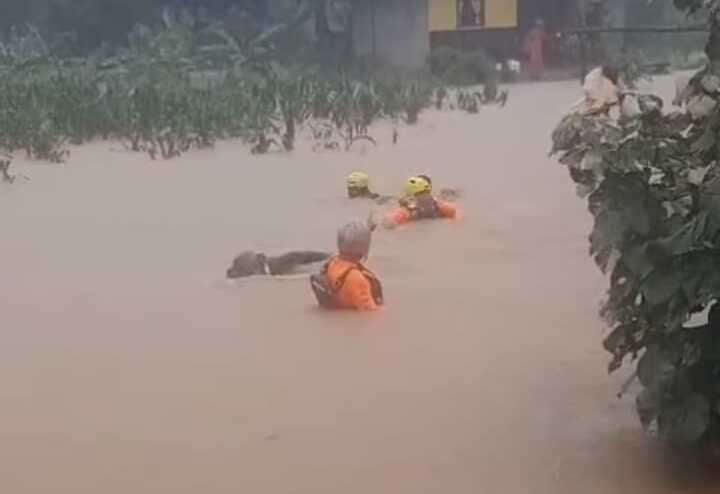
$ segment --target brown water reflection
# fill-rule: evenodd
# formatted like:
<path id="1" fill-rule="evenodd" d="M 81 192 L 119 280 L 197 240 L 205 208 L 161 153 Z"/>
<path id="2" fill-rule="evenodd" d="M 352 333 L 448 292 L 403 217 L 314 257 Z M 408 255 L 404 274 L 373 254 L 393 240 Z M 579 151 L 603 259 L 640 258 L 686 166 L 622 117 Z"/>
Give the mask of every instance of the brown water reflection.
<path id="1" fill-rule="evenodd" d="M 605 285 L 585 254 L 589 220 L 562 168 L 545 159 L 551 127 L 579 90 L 575 82 L 517 87 L 506 111 L 486 110 L 480 115 L 428 114 L 419 128 L 403 132 L 399 145 L 360 155 L 335 154 L 251 157 L 237 144 L 222 144 L 215 152 L 197 152 L 173 163 L 151 162 L 95 144 L 76 151 L 70 166 L 27 165 L 32 182 L 0 190 L 1 257 L 0 306 L 0 487 L 3 493 L 338 493 L 716 493 L 717 482 L 692 460 L 670 457 L 641 434 L 630 399 L 615 400 L 621 376 L 607 379 L 596 308 Z M 396 192 L 407 174 L 429 171 L 439 185 L 463 187 L 463 224 L 428 224 L 376 235 L 372 264 L 385 281 L 388 309 L 369 316 L 321 313 L 315 309 L 305 280 L 247 280 L 231 285 L 220 278 L 228 262 L 239 249 L 331 248 L 336 226 L 349 217 L 366 217 L 368 204 L 346 202 L 342 196 L 342 178 L 354 168 L 368 169 L 381 192 Z"/>

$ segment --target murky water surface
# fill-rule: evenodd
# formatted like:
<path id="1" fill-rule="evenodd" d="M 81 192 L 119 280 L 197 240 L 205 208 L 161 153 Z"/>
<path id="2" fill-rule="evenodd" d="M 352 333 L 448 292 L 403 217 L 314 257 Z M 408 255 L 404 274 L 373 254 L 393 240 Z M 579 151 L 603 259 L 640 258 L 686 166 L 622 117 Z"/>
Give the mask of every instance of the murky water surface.
<path id="1" fill-rule="evenodd" d="M 564 169 L 545 157 L 553 124 L 580 93 L 577 82 L 515 87 L 506 110 L 487 109 L 475 117 L 458 113 L 427 114 L 418 128 L 402 130 L 398 146 L 389 145 L 390 130 L 379 128 L 380 149 L 363 154 L 299 152 L 291 156 L 252 157 L 238 143 L 223 143 L 214 151 L 192 153 L 174 162 L 153 162 L 102 143 L 75 150 L 69 165 L 26 164 L 20 167 L 33 180 L 0 190 L 0 336 L 0 491 L 10 494 L 303 493 L 518 493 L 717 493 L 718 482 L 690 460 L 679 462 L 641 434 L 631 399 L 615 399 L 622 375 L 608 379 L 597 307 L 605 285 L 586 253 L 590 220 Z M 369 205 L 343 198 L 343 176 L 357 168 L 368 170 L 379 192 L 396 193 L 407 175 L 430 171 L 439 187 L 463 187 L 465 220 L 459 224 L 430 223 L 376 235 L 370 264 L 384 280 L 388 307 L 374 315 L 325 314 L 315 310 L 306 280 L 253 279 L 231 284 L 221 278 L 234 253 L 249 248 L 277 252 L 295 248 L 332 249 L 336 227 L 348 218 L 368 216 Z"/>

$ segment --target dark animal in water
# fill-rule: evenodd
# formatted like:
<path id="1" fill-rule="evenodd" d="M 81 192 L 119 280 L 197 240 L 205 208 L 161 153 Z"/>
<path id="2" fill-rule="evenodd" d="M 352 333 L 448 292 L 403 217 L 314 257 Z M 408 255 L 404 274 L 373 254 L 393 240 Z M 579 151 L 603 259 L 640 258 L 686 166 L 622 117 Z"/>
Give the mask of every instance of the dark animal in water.
<path id="1" fill-rule="evenodd" d="M 236 256 L 232 263 L 231 267 L 226 271 L 227 278 L 233 279 L 257 275 L 267 275 L 271 276 L 292 274 L 296 272 L 297 268 L 303 265 L 318 263 L 326 260 L 333 256 L 332 254 L 314 251 L 296 251 L 277 256 L 266 256 L 265 254 L 252 251 L 245 251 Z"/>

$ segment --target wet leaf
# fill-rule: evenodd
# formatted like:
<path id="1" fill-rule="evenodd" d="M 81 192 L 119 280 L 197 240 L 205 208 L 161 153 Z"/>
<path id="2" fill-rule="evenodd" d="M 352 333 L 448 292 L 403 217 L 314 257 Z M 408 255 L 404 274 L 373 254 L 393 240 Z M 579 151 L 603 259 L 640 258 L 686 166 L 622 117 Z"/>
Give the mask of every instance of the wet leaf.
<path id="1" fill-rule="evenodd" d="M 689 170 L 688 175 L 688 182 L 694 185 L 698 186 L 702 184 L 706 175 L 711 166 L 709 165 L 705 167 L 696 168 Z"/>
<path id="2" fill-rule="evenodd" d="M 669 236 L 650 243 L 646 252 L 650 256 L 657 262 L 665 261 L 669 257 L 682 255 L 688 253 L 701 246 L 705 233 L 707 222 L 707 213 L 703 213 L 693 218 L 687 223 L 683 224 L 680 228 Z"/>
<path id="3" fill-rule="evenodd" d="M 626 250 L 626 251 L 622 258 L 622 261 L 629 271 L 635 275 L 639 280 L 644 278 L 655 268 L 648 255 L 646 249 L 647 245 L 643 245 L 635 246 Z"/>
<path id="4" fill-rule="evenodd" d="M 706 183 L 701 189 L 700 196 L 700 206 L 708 211 L 711 216 L 717 221 L 720 221 L 720 177 L 714 177 Z"/>
<path id="5" fill-rule="evenodd" d="M 717 102 L 715 99 L 703 94 L 702 94 L 691 97 L 687 104 L 687 108 L 690 115 L 694 118 L 698 120 L 706 118 L 711 115 L 717 106 Z"/>
<path id="6" fill-rule="evenodd" d="M 705 91 L 710 93 L 717 92 L 720 88 L 720 77 L 713 74 L 707 74 L 700 79 L 700 83 Z"/>
<path id="7" fill-rule="evenodd" d="M 613 356 L 608 368 L 611 372 L 638 355 L 637 373 L 643 389 L 637 398 L 637 410 L 645 429 L 673 442 L 697 442 L 709 431 L 720 437 L 720 418 L 710 415 L 710 405 L 720 403 L 720 323 L 690 329 L 686 327 L 690 318 L 720 299 L 720 167 L 717 162 L 720 155 L 720 114 L 716 99 L 720 92 L 720 71 L 718 63 L 712 63 L 688 80 L 688 90 L 676 98 L 687 110 L 664 114 L 661 99 L 652 95 L 634 95 L 634 118 L 587 117 L 575 115 L 566 117 L 553 135 L 554 145 L 576 186 L 592 191 L 587 204 L 594 221 L 589 237 L 591 254 L 602 271 L 611 274 L 607 298 L 601 308 L 601 317 L 613 327 L 602 343 Z M 707 47 L 710 60 L 720 60 L 720 0 L 676 0 L 677 5 L 690 13 L 707 4 L 713 34 Z"/>
<path id="8" fill-rule="evenodd" d="M 630 336 L 635 329 L 635 325 L 631 324 L 623 324 L 616 327 L 603 341 L 603 346 L 606 351 L 613 354 L 621 353 L 622 347 L 627 345 Z"/>
<path id="9" fill-rule="evenodd" d="M 602 156 L 599 152 L 589 151 L 591 152 L 586 153 L 582 159 L 579 168 L 582 170 L 600 170 L 603 162 Z"/>
<path id="10" fill-rule="evenodd" d="M 681 284 L 683 280 L 683 274 L 677 270 L 667 267 L 654 269 L 641 283 L 641 291 L 646 302 L 651 306 L 656 306 L 668 302 L 681 288 Z"/>
<path id="11" fill-rule="evenodd" d="M 636 398 L 636 408 L 641 422 L 646 432 L 653 432 L 652 430 L 653 426 L 657 427 L 657 420 L 660 414 L 662 403 L 659 393 L 655 392 L 648 388 L 645 388 L 640 392 Z"/>
<path id="12" fill-rule="evenodd" d="M 674 442 L 685 443 L 690 443 L 698 441 L 708 430 L 710 423 L 710 417 L 711 407 L 709 401 L 702 395 L 698 393 L 693 393 L 681 400 L 663 408 L 659 418 L 659 422 L 661 434 L 667 439 Z"/>
<path id="13" fill-rule="evenodd" d="M 667 351 L 662 349 L 659 345 L 655 344 L 649 346 L 639 361 L 637 367 L 638 377 L 642 385 L 646 388 L 653 390 L 662 390 L 666 388 L 670 385 L 675 376 L 676 370 L 676 366 Z"/>
<path id="14" fill-rule="evenodd" d="M 716 138 L 715 134 L 712 129 L 708 126 L 698 139 L 697 139 L 692 143 L 691 150 L 696 153 L 701 152 L 706 152 L 714 148 L 716 144 Z"/>

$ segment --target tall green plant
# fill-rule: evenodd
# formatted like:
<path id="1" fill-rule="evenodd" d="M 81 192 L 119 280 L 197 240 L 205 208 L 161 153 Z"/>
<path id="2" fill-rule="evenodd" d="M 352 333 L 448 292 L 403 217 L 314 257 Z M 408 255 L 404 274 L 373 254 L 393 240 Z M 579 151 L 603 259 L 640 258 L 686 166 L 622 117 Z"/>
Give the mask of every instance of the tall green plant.
<path id="1" fill-rule="evenodd" d="M 217 22 L 201 23 L 184 13 L 166 15 L 161 23 L 153 26 L 137 25 L 130 34 L 127 46 L 116 50 L 102 50 L 85 60 L 62 57 L 33 28 L 19 31 L 0 44 L 0 146 L 11 151 L 25 150 L 30 157 L 60 161 L 67 157 L 66 141 L 77 145 L 96 139 L 117 139 L 131 150 L 145 152 L 154 158 L 174 158 L 194 147 L 211 147 L 218 139 L 241 138 L 251 143 L 254 153 L 265 153 L 274 148 L 292 151 L 302 130 L 311 123 L 317 140 L 326 148 L 350 148 L 357 140 L 376 142 L 369 134 L 371 126 L 382 118 L 416 124 L 422 111 L 432 103 L 433 87 L 424 77 L 392 71 L 330 69 L 272 62 L 272 50 L 254 38 L 240 39 Z"/>

